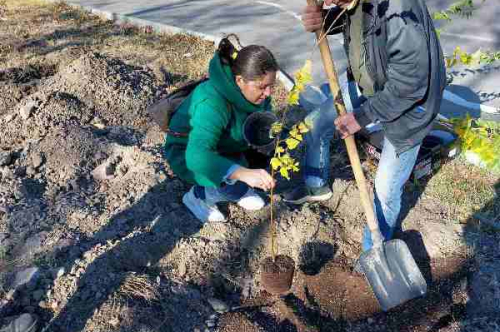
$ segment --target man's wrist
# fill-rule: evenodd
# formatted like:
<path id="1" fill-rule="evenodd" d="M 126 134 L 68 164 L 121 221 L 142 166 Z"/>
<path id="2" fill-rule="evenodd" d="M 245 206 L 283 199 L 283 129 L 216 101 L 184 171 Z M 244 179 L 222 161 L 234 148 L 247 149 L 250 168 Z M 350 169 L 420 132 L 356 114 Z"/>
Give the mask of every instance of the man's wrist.
<path id="1" fill-rule="evenodd" d="M 354 117 L 358 123 L 361 127 L 361 128 L 365 128 L 368 125 L 373 122 L 366 114 L 361 108 L 358 108 L 353 111 L 353 113 Z"/>

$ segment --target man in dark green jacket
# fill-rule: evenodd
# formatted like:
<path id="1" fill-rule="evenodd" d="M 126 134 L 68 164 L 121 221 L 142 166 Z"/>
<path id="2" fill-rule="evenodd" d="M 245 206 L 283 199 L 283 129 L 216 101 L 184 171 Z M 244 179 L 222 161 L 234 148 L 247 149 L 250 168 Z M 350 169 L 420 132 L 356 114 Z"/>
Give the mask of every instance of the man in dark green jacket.
<path id="1" fill-rule="evenodd" d="M 217 202 L 232 201 L 249 210 L 256 210 L 264 207 L 264 201 L 251 187 L 267 190 L 274 186 L 274 181 L 265 169 L 250 169 L 243 153 L 250 148 L 243 136 L 243 123 L 249 115 L 255 112 L 270 111 L 270 95 L 276 79 L 277 63 L 270 51 L 261 46 L 252 45 L 237 51 L 228 40 L 224 38 L 209 65 L 209 80 L 200 84 L 180 106 L 170 121 L 169 131 L 180 133 L 188 133 L 187 137 L 167 135 L 165 146 L 165 155 L 174 173 L 182 179 L 195 185 L 183 198 L 183 202 L 200 221 L 224 221 L 225 217 L 216 206 Z"/>
<path id="2" fill-rule="evenodd" d="M 352 81 L 341 88 L 349 114 L 337 117 L 331 98 L 321 108 L 322 112 L 314 112 L 309 116 L 314 119 L 313 128 L 306 137 L 307 151 L 304 173 L 306 185 L 286 194 L 284 200 L 297 204 L 331 198 L 331 191 L 328 185 L 329 159 L 329 146 L 335 127 L 343 138 L 356 133 L 363 127 L 375 124 L 383 129 L 384 137 L 383 149 L 375 181 L 375 207 L 379 224 L 385 239 L 391 239 L 400 210 L 403 187 L 408 179 L 414 166 L 422 140 L 429 132 L 439 110 L 445 85 L 445 68 L 442 51 L 430 16 L 423 0 L 325 0 L 326 5 L 338 5 L 328 10 L 323 10 L 318 5 L 307 6 L 302 17 L 305 29 L 312 32 L 322 28 L 330 33 L 344 32 L 344 45 L 348 61 L 348 81 Z M 363 238 L 363 250 L 369 250 L 372 245 L 370 232 L 366 227 Z"/>

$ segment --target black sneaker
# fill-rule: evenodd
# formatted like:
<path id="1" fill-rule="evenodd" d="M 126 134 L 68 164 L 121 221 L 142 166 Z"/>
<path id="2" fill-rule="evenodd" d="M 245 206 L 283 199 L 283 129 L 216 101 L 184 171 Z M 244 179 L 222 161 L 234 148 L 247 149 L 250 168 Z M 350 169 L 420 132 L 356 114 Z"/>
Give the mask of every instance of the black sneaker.
<path id="1" fill-rule="evenodd" d="M 331 198 L 333 194 L 331 190 L 328 185 L 320 187 L 310 187 L 302 185 L 293 190 L 284 194 L 283 201 L 294 204 L 302 204 L 306 202 L 314 202 L 323 201 L 327 200 Z"/>

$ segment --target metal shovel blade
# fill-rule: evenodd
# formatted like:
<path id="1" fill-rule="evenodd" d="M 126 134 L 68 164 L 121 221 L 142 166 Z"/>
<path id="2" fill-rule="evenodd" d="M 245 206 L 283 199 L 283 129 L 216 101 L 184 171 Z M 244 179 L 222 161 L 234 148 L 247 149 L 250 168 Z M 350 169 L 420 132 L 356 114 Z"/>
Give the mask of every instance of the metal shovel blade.
<path id="1" fill-rule="evenodd" d="M 360 263 L 367 279 L 374 292 L 377 299 L 384 312 L 413 298 L 424 295 L 427 291 L 427 284 L 410 251 L 406 243 L 398 239 L 385 242 L 381 245 L 363 253 L 360 257 Z"/>

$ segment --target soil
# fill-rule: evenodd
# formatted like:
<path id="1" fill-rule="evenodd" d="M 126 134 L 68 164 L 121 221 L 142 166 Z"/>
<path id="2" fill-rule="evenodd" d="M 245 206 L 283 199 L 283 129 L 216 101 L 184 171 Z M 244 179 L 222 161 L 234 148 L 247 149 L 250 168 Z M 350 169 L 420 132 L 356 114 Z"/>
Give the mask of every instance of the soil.
<path id="1" fill-rule="evenodd" d="M 471 169 L 460 160 L 453 161 L 427 182 L 406 187 L 401 216 L 403 223 L 397 236 L 406 242 L 428 282 L 428 294 L 382 313 L 365 278 L 351 270 L 360 252 L 364 217 L 350 167 L 342 143 L 336 138 L 331 148 L 332 198 L 324 203 L 290 206 L 276 196 L 277 235 L 278 253 L 298 264 L 290 293 L 282 297 L 266 293 L 261 282 L 262 262 L 270 256 L 269 207 L 251 213 L 234 204 L 219 205 L 229 222 L 200 224 L 182 204 L 182 195 L 191 187 L 175 176 L 162 156 L 163 135 L 144 111 L 169 88 L 195 77 L 175 68 L 181 63 L 201 77 L 215 46 L 189 36 L 153 36 L 123 25 L 117 27 L 61 4 L 47 9 L 26 10 L 17 16 L 6 10 L 8 23 L 28 27 L 22 20 L 30 13 L 46 13 L 36 19 L 46 24 L 35 33 L 15 34 L 1 25 L 8 45 L 29 45 L 0 56 L 20 57 L 0 65 L 0 271 L 0 326 L 16 315 L 26 312 L 37 314 L 43 331 L 142 331 L 444 331 L 499 331 L 500 236 L 492 222 L 486 227 L 472 215 L 464 220 L 457 208 L 430 191 L 449 169 L 470 175 Z M 475 170 L 483 184 L 491 197 L 473 209 L 488 215 L 498 215 L 498 177 Z M 291 181 L 278 179 L 278 194 L 299 184 L 300 176 L 296 173 Z M 98 31 L 99 48 L 87 40 L 72 40 L 81 32 L 85 38 Z M 372 181 L 371 162 L 362 163 Z M 301 111 L 296 109 L 289 117 L 300 117 Z M 23 65 L 23 58 L 37 59 Z M 164 54 L 168 54 L 168 59 L 154 60 Z"/>
<path id="2" fill-rule="evenodd" d="M 289 291 L 290 288 L 293 281 L 293 277 L 295 268 L 295 263 L 291 257 L 283 255 L 279 255 L 275 257 L 269 257 L 263 260 L 261 274 L 263 288 L 272 294 L 283 294 Z"/>
<path id="3" fill-rule="evenodd" d="M 277 274 L 285 272 L 289 272 L 295 268 L 295 263 L 292 258 L 284 255 L 277 255 L 273 261 L 273 257 L 269 257 L 265 259 L 262 263 L 262 272 Z"/>

